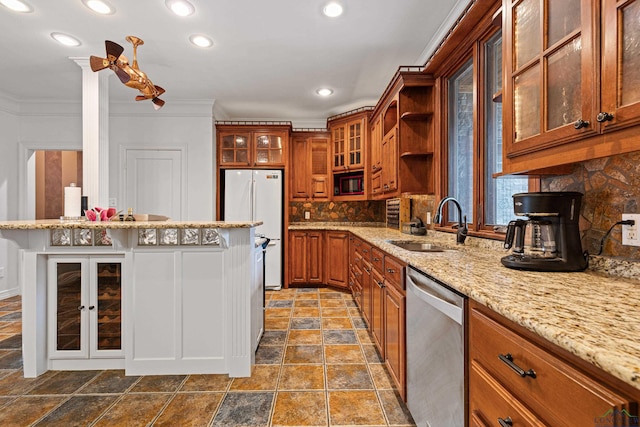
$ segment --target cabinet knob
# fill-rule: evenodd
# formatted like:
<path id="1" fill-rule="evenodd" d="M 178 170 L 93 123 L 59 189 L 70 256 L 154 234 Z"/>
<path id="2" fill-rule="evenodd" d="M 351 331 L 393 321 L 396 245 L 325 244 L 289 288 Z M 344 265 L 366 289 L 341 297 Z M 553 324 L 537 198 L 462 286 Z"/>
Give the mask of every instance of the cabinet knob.
<path id="1" fill-rule="evenodd" d="M 574 123 L 574 127 L 577 131 L 579 129 L 588 127 L 591 124 L 589 123 L 591 122 L 580 119 L 579 119 Z"/>
<path id="2" fill-rule="evenodd" d="M 597 122 L 601 123 L 604 122 L 613 120 L 614 117 L 613 114 L 611 114 L 607 112 L 600 112 L 597 116 L 596 118 Z"/>
<path id="3" fill-rule="evenodd" d="M 95 308 L 95 306 L 91 305 L 90 307 L 89 305 L 89 310 L 94 310 Z"/>
<path id="4" fill-rule="evenodd" d="M 387 271 L 389 273 L 393 273 L 391 274 L 395 273 L 395 270 L 388 268 Z"/>
<path id="5" fill-rule="evenodd" d="M 513 422 L 511 418 L 509 417 L 508 417 L 504 419 L 499 417 L 498 420 L 499 423 L 501 427 L 509 427 L 513 426 Z"/>
<path id="6" fill-rule="evenodd" d="M 84 310 L 85 306 L 83 305 L 79 306 L 78 305 L 78 310 L 80 311 Z"/>

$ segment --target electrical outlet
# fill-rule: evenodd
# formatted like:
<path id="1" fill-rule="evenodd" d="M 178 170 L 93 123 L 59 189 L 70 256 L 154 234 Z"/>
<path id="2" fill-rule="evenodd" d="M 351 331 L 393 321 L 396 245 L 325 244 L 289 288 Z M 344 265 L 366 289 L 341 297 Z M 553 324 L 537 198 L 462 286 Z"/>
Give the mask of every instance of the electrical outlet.
<path id="1" fill-rule="evenodd" d="M 310 213 L 309 211 L 305 211 L 304 216 L 304 218 L 308 220 L 309 218 L 310 220 Z"/>
<path id="2" fill-rule="evenodd" d="M 109 201 L 109 207 L 116 207 L 117 205 L 117 198 L 109 198 L 108 203 Z"/>
<path id="3" fill-rule="evenodd" d="M 622 220 L 634 220 L 635 222 L 634 226 L 626 225 L 622 225 L 622 244 L 630 246 L 640 246 L 640 236 L 639 232 L 640 228 L 640 214 L 622 214 Z"/>
<path id="4" fill-rule="evenodd" d="M 5 269 L 4 267 L 0 267 L 0 278 L 3 278 L 5 275 Z"/>

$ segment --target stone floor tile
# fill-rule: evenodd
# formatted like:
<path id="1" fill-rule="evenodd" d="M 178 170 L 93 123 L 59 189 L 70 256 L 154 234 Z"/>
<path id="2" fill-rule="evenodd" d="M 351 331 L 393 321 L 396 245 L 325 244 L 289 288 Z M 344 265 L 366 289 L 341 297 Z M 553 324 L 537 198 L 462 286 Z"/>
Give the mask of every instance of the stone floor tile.
<path id="1" fill-rule="evenodd" d="M 320 306 L 323 308 L 342 308 L 346 307 L 346 306 L 345 302 L 341 299 L 321 299 L 320 302 Z"/>
<path id="2" fill-rule="evenodd" d="M 392 425 L 414 425 L 413 419 L 408 409 L 397 392 L 393 390 L 379 390 L 378 394 L 388 421 Z"/>
<path id="3" fill-rule="evenodd" d="M 207 426 L 211 422 L 218 407 L 224 396 L 224 393 L 178 393 L 171 401 L 158 418 L 153 424 L 154 427 L 190 427 Z"/>
<path id="4" fill-rule="evenodd" d="M 322 317 L 322 329 L 353 329 L 353 326 L 349 317 Z"/>
<path id="5" fill-rule="evenodd" d="M 273 300 L 268 301 L 266 305 L 267 308 L 289 308 L 293 307 L 293 300 L 275 300 L 271 299 Z"/>
<path id="6" fill-rule="evenodd" d="M 324 371 L 324 367 L 321 365 L 284 365 L 282 369 L 278 386 L 278 390 L 321 390 L 325 388 Z"/>
<path id="7" fill-rule="evenodd" d="M 313 307 L 297 307 L 297 306 L 293 309 L 292 316 L 293 317 L 320 317 L 320 312 L 319 308 Z"/>
<path id="8" fill-rule="evenodd" d="M 265 330 L 287 330 L 289 326 L 290 319 L 288 318 L 266 318 L 265 321 Z"/>
<path id="9" fill-rule="evenodd" d="M 276 398 L 273 417 L 271 425 L 275 427 L 302 426 L 327 426 L 326 405 L 326 397 L 324 392 L 278 392 Z"/>
<path id="10" fill-rule="evenodd" d="M 156 417 L 172 396 L 170 393 L 128 393 L 104 414 L 95 425 L 95 427 L 140 427 L 149 425 Z"/>
<path id="11" fill-rule="evenodd" d="M 78 393 L 83 394 L 118 393 L 125 393 L 134 383 L 141 378 L 137 376 L 126 376 L 124 370 L 107 370 L 102 372 L 83 388 Z"/>
<path id="12" fill-rule="evenodd" d="M 0 408 L 0 425 L 5 426 L 25 426 L 30 425 L 42 417 L 54 408 L 62 403 L 69 396 L 24 396 L 15 399 L 11 403 Z"/>
<path id="13" fill-rule="evenodd" d="M 187 377 L 186 375 L 148 375 L 140 378 L 140 379 L 130 391 L 137 393 L 162 392 L 169 392 L 169 393 L 177 391 Z"/>
<path id="14" fill-rule="evenodd" d="M 0 379 L 0 395 L 8 396 L 26 394 L 31 389 L 45 382 L 59 373 L 55 371 L 48 371 L 44 374 L 35 378 L 25 378 L 23 372 L 20 370 L 5 376 Z"/>
<path id="15" fill-rule="evenodd" d="M 281 308 L 267 307 L 265 310 L 265 316 L 269 317 L 270 318 L 279 318 L 286 317 L 286 318 L 290 317 L 292 313 L 292 309 L 290 308 Z"/>
<path id="16" fill-rule="evenodd" d="M 21 350 L 22 346 L 22 334 L 13 335 L 15 334 L 5 334 L 0 332 L 0 349 L 10 349 Z"/>
<path id="17" fill-rule="evenodd" d="M 260 346 L 267 345 L 281 345 L 285 344 L 287 335 L 287 331 L 265 331 L 260 342 Z"/>
<path id="18" fill-rule="evenodd" d="M 95 420 L 117 400 L 119 396 L 109 395 L 96 396 L 92 395 L 80 395 L 78 396 L 73 396 L 63 403 L 63 404 L 47 414 L 44 418 L 39 421 L 35 426 L 52 427 L 58 426 L 63 427 L 82 427 L 88 425 Z"/>
<path id="19" fill-rule="evenodd" d="M 259 346 L 255 354 L 255 364 L 281 364 L 283 359 L 284 351 L 284 345 L 276 346 L 269 346 L 259 345 Z"/>
<path id="20" fill-rule="evenodd" d="M 22 351 L 20 350 L 7 350 L 5 354 L 0 357 L 0 369 L 7 370 L 14 370 L 23 368 Z"/>
<path id="21" fill-rule="evenodd" d="M 327 308 L 322 308 L 321 312 L 321 316 L 324 317 L 349 317 L 349 313 L 347 309 L 345 308 L 339 308 L 325 307 Z"/>
<path id="22" fill-rule="evenodd" d="M 374 342 L 368 330 L 356 329 L 356 333 L 361 344 L 374 344 Z"/>
<path id="23" fill-rule="evenodd" d="M 326 363 L 330 364 L 341 363 L 366 363 L 359 345 L 325 345 L 324 348 Z"/>
<path id="24" fill-rule="evenodd" d="M 365 356 L 366 361 L 369 363 L 377 363 L 379 364 L 384 362 L 380 356 L 375 346 L 376 345 L 364 345 L 364 344 L 361 346 Z"/>
<path id="25" fill-rule="evenodd" d="M 371 364 L 371 362 L 368 366 L 375 385 L 376 389 L 380 390 L 389 389 L 394 389 L 395 387 L 384 365 L 382 364 Z"/>
<path id="26" fill-rule="evenodd" d="M 253 391 L 276 390 L 280 370 L 280 366 L 268 365 L 255 365 L 250 377 L 240 378 L 233 378 L 229 391 Z"/>
<path id="27" fill-rule="evenodd" d="M 296 300 L 294 303 L 294 307 L 319 307 L 319 301 L 317 300 Z"/>
<path id="28" fill-rule="evenodd" d="M 376 395 L 375 391 L 328 391 L 328 399 L 330 422 L 331 426 L 372 425 L 386 425 L 386 421 Z"/>
<path id="29" fill-rule="evenodd" d="M 302 364 L 323 363 L 323 346 L 319 345 L 297 345 L 293 346 L 286 346 L 284 362 L 286 364 Z"/>
<path id="30" fill-rule="evenodd" d="M 323 292 L 319 293 L 320 300 L 325 299 L 343 299 L 343 293 L 339 292 L 334 292 L 328 291 L 330 292 Z"/>
<path id="31" fill-rule="evenodd" d="M 290 329 L 320 329 L 320 318 L 291 318 L 291 324 Z"/>
<path id="32" fill-rule="evenodd" d="M 218 391 L 223 392 L 227 390 L 232 380 L 227 374 L 195 374 L 189 376 L 180 389 L 179 392 L 210 391 Z"/>
<path id="33" fill-rule="evenodd" d="M 33 395 L 71 394 L 75 392 L 82 387 L 89 381 L 98 375 L 101 371 L 60 371 L 49 379 L 39 384 L 28 392 L 28 394 Z"/>
<path id="34" fill-rule="evenodd" d="M 327 388 L 331 390 L 350 389 L 373 389 L 374 387 L 367 368 L 366 364 L 346 364 L 342 365 L 338 364 L 336 365 L 327 365 Z"/>
<path id="35" fill-rule="evenodd" d="M 231 392 L 226 394 L 225 398 L 219 408 L 213 421 L 213 426 L 236 427 L 242 426 L 249 427 L 263 427 L 268 425 L 275 392 L 262 392 L 258 393 L 252 392 Z"/>
<path id="36" fill-rule="evenodd" d="M 325 344 L 358 344 L 358 340 L 356 334 L 354 330 L 323 330 L 323 338 Z"/>
<path id="37" fill-rule="evenodd" d="M 300 329 L 298 330 L 291 330 L 288 337 L 287 344 L 290 345 L 298 345 L 309 344 L 318 345 L 322 344 L 322 335 L 320 329 Z"/>
<path id="38" fill-rule="evenodd" d="M 367 325 L 363 318 L 361 317 L 353 317 L 352 320 L 353 326 L 358 329 L 367 329 Z"/>
<path id="39" fill-rule="evenodd" d="M 302 300 L 309 300 L 318 299 L 318 297 L 319 297 L 317 292 L 305 292 L 301 293 L 297 293 L 295 297 L 296 302 L 297 301 Z"/>

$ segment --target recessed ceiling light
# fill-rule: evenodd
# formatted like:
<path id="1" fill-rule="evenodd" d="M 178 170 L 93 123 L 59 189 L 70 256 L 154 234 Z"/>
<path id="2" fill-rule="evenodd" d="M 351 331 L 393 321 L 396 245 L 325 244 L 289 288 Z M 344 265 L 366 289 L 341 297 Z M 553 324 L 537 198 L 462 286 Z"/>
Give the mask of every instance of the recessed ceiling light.
<path id="1" fill-rule="evenodd" d="M 208 37 L 204 35 L 198 34 L 194 34 L 189 37 L 190 42 L 195 45 L 199 47 L 206 48 L 210 47 L 213 45 L 213 41 Z"/>
<path id="2" fill-rule="evenodd" d="M 343 8 L 342 5 L 336 2 L 330 2 L 323 8 L 323 12 L 326 16 L 331 17 L 336 17 L 340 16 L 343 12 Z"/>
<path id="3" fill-rule="evenodd" d="M 0 0 L 0 3 L 9 9 L 16 12 L 27 13 L 32 12 L 33 8 L 26 3 L 20 0 Z"/>
<path id="4" fill-rule="evenodd" d="M 75 47 L 80 46 L 81 42 L 76 38 L 72 36 L 63 33 L 55 32 L 51 33 L 51 37 L 55 40 L 62 44 L 66 46 Z"/>
<path id="5" fill-rule="evenodd" d="M 185 0 L 165 0 L 166 6 L 175 14 L 182 17 L 188 16 L 194 13 L 195 9 L 193 5 L 189 1 Z"/>
<path id="6" fill-rule="evenodd" d="M 333 94 L 333 90 L 332 90 L 328 88 L 322 88 L 317 90 L 316 89 L 316 93 L 320 96 L 325 97 L 332 95 L 330 94 Z"/>
<path id="7" fill-rule="evenodd" d="M 82 0 L 83 4 L 92 10 L 100 14 L 107 15 L 115 13 L 115 8 L 106 2 L 102 0 Z"/>

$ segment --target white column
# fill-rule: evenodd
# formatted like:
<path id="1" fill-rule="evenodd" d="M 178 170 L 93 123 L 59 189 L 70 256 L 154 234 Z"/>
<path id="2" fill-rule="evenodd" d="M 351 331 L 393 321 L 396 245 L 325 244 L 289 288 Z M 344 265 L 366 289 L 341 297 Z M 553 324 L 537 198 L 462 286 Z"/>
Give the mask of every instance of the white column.
<path id="1" fill-rule="evenodd" d="M 88 207 L 100 206 L 104 208 L 108 207 L 109 189 L 109 143 L 108 126 L 109 114 L 108 81 L 109 71 L 93 72 L 90 67 L 89 58 L 72 58 L 82 69 L 82 81 L 83 91 L 82 95 L 83 145 L 83 195 L 88 196 Z"/>

